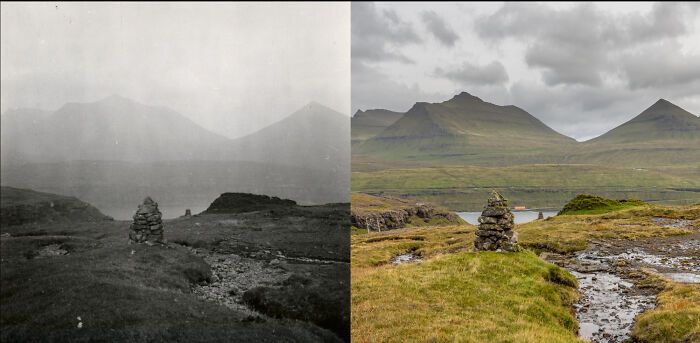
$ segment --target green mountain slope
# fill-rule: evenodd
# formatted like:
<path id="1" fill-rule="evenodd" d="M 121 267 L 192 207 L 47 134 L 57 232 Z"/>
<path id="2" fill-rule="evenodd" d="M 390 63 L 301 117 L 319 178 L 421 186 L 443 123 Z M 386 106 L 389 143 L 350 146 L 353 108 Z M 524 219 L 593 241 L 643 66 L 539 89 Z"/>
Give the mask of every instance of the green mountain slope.
<path id="1" fill-rule="evenodd" d="M 700 118 L 664 99 L 661 99 L 632 119 L 596 138 L 577 145 L 575 150 L 570 151 L 564 161 L 569 162 L 595 163 L 609 165 L 622 165 L 635 167 L 668 166 L 674 165 L 700 163 Z"/>
<path id="2" fill-rule="evenodd" d="M 389 126 L 393 124 L 403 116 L 403 113 L 395 112 L 382 109 L 373 109 L 364 111 L 358 110 L 351 119 L 351 135 L 353 144 L 366 140 L 377 135 Z"/>
<path id="3" fill-rule="evenodd" d="M 633 143 L 659 140 L 680 139 L 700 139 L 700 118 L 664 99 L 661 99 L 637 116 L 606 133 L 590 141 L 590 143 Z"/>
<path id="4" fill-rule="evenodd" d="M 401 118 L 376 136 L 357 146 L 356 153 L 380 156 L 389 159 L 430 160 L 444 160 L 470 162 L 477 162 L 484 159 L 523 155 L 541 154 L 544 149 L 572 145 L 574 140 L 558 133 L 525 111 L 515 106 L 500 106 L 489 103 L 464 92 L 443 103 L 417 103 Z"/>

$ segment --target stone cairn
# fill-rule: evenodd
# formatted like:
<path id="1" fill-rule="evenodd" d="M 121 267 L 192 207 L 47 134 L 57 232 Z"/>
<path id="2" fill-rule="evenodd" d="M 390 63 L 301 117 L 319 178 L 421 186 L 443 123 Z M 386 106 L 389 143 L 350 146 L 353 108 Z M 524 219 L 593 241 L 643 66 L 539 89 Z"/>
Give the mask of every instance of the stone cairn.
<path id="1" fill-rule="evenodd" d="M 539 220 L 543 220 L 544 218 L 543 212 L 539 211 L 541 212 L 538 212 L 538 217 L 537 219 Z"/>
<path id="2" fill-rule="evenodd" d="M 477 251 L 491 250 L 492 251 L 519 251 L 520 249 L 517 244 L 517 237 L 513 230 L 514 224 L 514 217 L 508 207 L 508 201 L 497 192 L 493 191 L 491 196 L 488 200 L 488 203 L 478 220 L 479 223 L 474 244 Z"/>
<path id="3" fill-rule="evenodd" d="M 146 197 L 141 205 L 138 206 L 138 209 L 133 217 L 134 221 L 130 227 L 129 237 L 131 242 L 152 244 L 153 243 L 163 243 L 163 226 L 161 218 L 162 217 L 161 213 L 158 209 L 158 204 L 149 197 Z"/>

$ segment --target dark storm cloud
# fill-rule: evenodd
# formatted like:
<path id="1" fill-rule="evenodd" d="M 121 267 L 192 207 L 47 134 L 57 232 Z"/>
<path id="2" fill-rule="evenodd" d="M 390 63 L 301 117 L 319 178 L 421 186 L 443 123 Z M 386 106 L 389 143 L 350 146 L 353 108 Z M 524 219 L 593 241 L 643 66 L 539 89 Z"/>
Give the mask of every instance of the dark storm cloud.
<path id="1" fill-rule="evenodd" d="M 392 10 L 378 10 L 374 3 L 359 2 L 351 4 L 352 57 L 352 61 L 370 61 L 374 62 L 392 60 L 410 64 L 414 61 L 400 52 L 398 48 L 410 44 L 418 43 L 422 41 L 415 31 L 412 23 L 404 21 Z"/>
<path id="2" fill-rule="evenodd" d="M 455 43 L 459 38 L 458 34 L 457 34 L 447 22 L 434 11 L 424 11 L 421 16 L 423 22 L 430 33 L 439 41 L 444 45 L 448 47 L 453 47 Z"/>
<path id="3" fill-rule="evenodd" d="M 476 65 L 465 61 L 460 67 L 452 69 L 445 69 L 438 67 L 434 70 L 434 75 L 457 82 L 463 85 L 494 85 L 503 84 L 508 81 L 508 75 L 502 63 L 498 61 L 494 61 L 489 64 L 482 66 Z"/>
<path id="4" fill-rule="evenodd" d="M 655 4 L 651 12 L 644 15 L 640 14 L 614 15 L 601 10 L 590 4 L 584 4 L 561 10 L 551 8 L 545 5 L 517 3 L 508 3 L 491 15 L 477 20 L 476 28 L 478 35 L 484 39 L 502 40 L 512 38 L 527 43 L 525 61 L 529 66 L 542 69 L 542 77 L 547 85 L 576 84 L 599 86 L 608 73 L 632 71 L 625 67 L 625 60 L 619 55 L 627 49 L 634 48 L 650 43 L 676 38 L 688 32 L 688 23 L 697 11 L 698 5 L 683 3 L 663 3 Z M 627 74 L 631 87 L 635 82 L 635 75 Z M 679 82 L 686 82 L 685 78 L 679 74 Z M 671 83 L 675 80 L 666 80 Z"/>

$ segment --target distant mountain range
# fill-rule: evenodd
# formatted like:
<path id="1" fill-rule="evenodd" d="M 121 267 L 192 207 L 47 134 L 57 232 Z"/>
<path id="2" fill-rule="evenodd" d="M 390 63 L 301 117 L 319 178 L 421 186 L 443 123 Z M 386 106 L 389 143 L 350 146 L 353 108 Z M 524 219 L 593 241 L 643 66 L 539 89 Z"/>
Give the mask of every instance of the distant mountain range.
<path id="1" fill-rule="evenodd" d="M 350 121 L 348 117 L 317 103 L 310 103 L 282 120 L 245 137 L 230 139 L 207 130 L 172 109 L 145 105 L 119 96 L 111 96 L 100 101 L 89 103 L 69 103 L 54 111 L 24 109 L 8 111 L 2 115 L 1 131 L 2 185 L 27 188 L 76 196 L 98 205 L 108 213 L 116 216 L 121 208 L 132 208 L 133 202 L 147 195 L 159 196 L 161 203 L 177 208 L 198 205 L 203 200 L 224 192 L 249 192 L 291 198 L 303 204 L 314 204 L 349 201 L 350 168 Z"/>
<path id="2" fill-rule="evenodd" d="M 418 102 L 407 112 L 403 114 L 384 110 L 358 111 L 352 119 L 353 155 L 367 156 L 392 161 L 428 161 L 439 164 L 503 164 L 532 163 L 630 163 L 634 165 L 665 165 L 680 161 L 700 161 L 700 118 L 667 101 L 662 99 L 634 118 L 599 137 L 585 142 L 579 142 L 555 131 L 524 110 L 515 106 L 501 106 L 486 102 L 470 94 L 463 92 L 442 103 L 430 103 Z"/>
<path id="3" fill-rule="evenodd" d="M 90 161 L 158 162 L 163 161 L 254 161 L 312 168 L 340 168 L 348 165 L 349 145 L 343 137 L 349 136 L 349 121 L 347 117 L 317 103 L 311 103 L 281 121 L 250 135 L 234 140 L 221 136 L 201 127 L 176 111 L 163 107 L 147 106 L 119 96 L 112 96 L 92 103 L 70 103 L 53 112 L 26 109 L 7 111 L 2 117 L 2 163 Z"/>

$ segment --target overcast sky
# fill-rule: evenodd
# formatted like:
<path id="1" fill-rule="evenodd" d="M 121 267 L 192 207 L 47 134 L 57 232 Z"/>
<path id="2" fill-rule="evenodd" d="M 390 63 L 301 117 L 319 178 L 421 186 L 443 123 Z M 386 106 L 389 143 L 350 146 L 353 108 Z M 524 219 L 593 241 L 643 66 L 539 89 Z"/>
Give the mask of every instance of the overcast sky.
<path id="1" fill-rule="evenodd" d="M 464 90 L 487 101 L 502 105 L 512 104 L 523 108 L 556 130 L 579 140 L 592 138 L 632 118 L 660 98 L 664 98 L 695 114 L 700 114 L 700 5 L 684 3 L 596 3 L 592 4 L 480 3 L 352 3 L 352 110 L 378 108 L 407 111 L 415 101 L 441 102 Z"/>
<path id="2" fill-rule="evenodd" d="M 91 102 L 116 94 L 147 104 L 171 107 L 207 128 L 230 137 L 236 137 L 256 130 L 284 118 L 311 101 L 316 101 L 342 113 L 350 114 L 350 5 L 346 3 L 325 4 L 313 3 L 237 4 L 225 3 L 170 4 L 103 3 L 83 4 L 49 3 L 23 4 L 1 3 L 1 79 L 0 110 L 26 107 L 53 110 L 68 102 Z"/>

